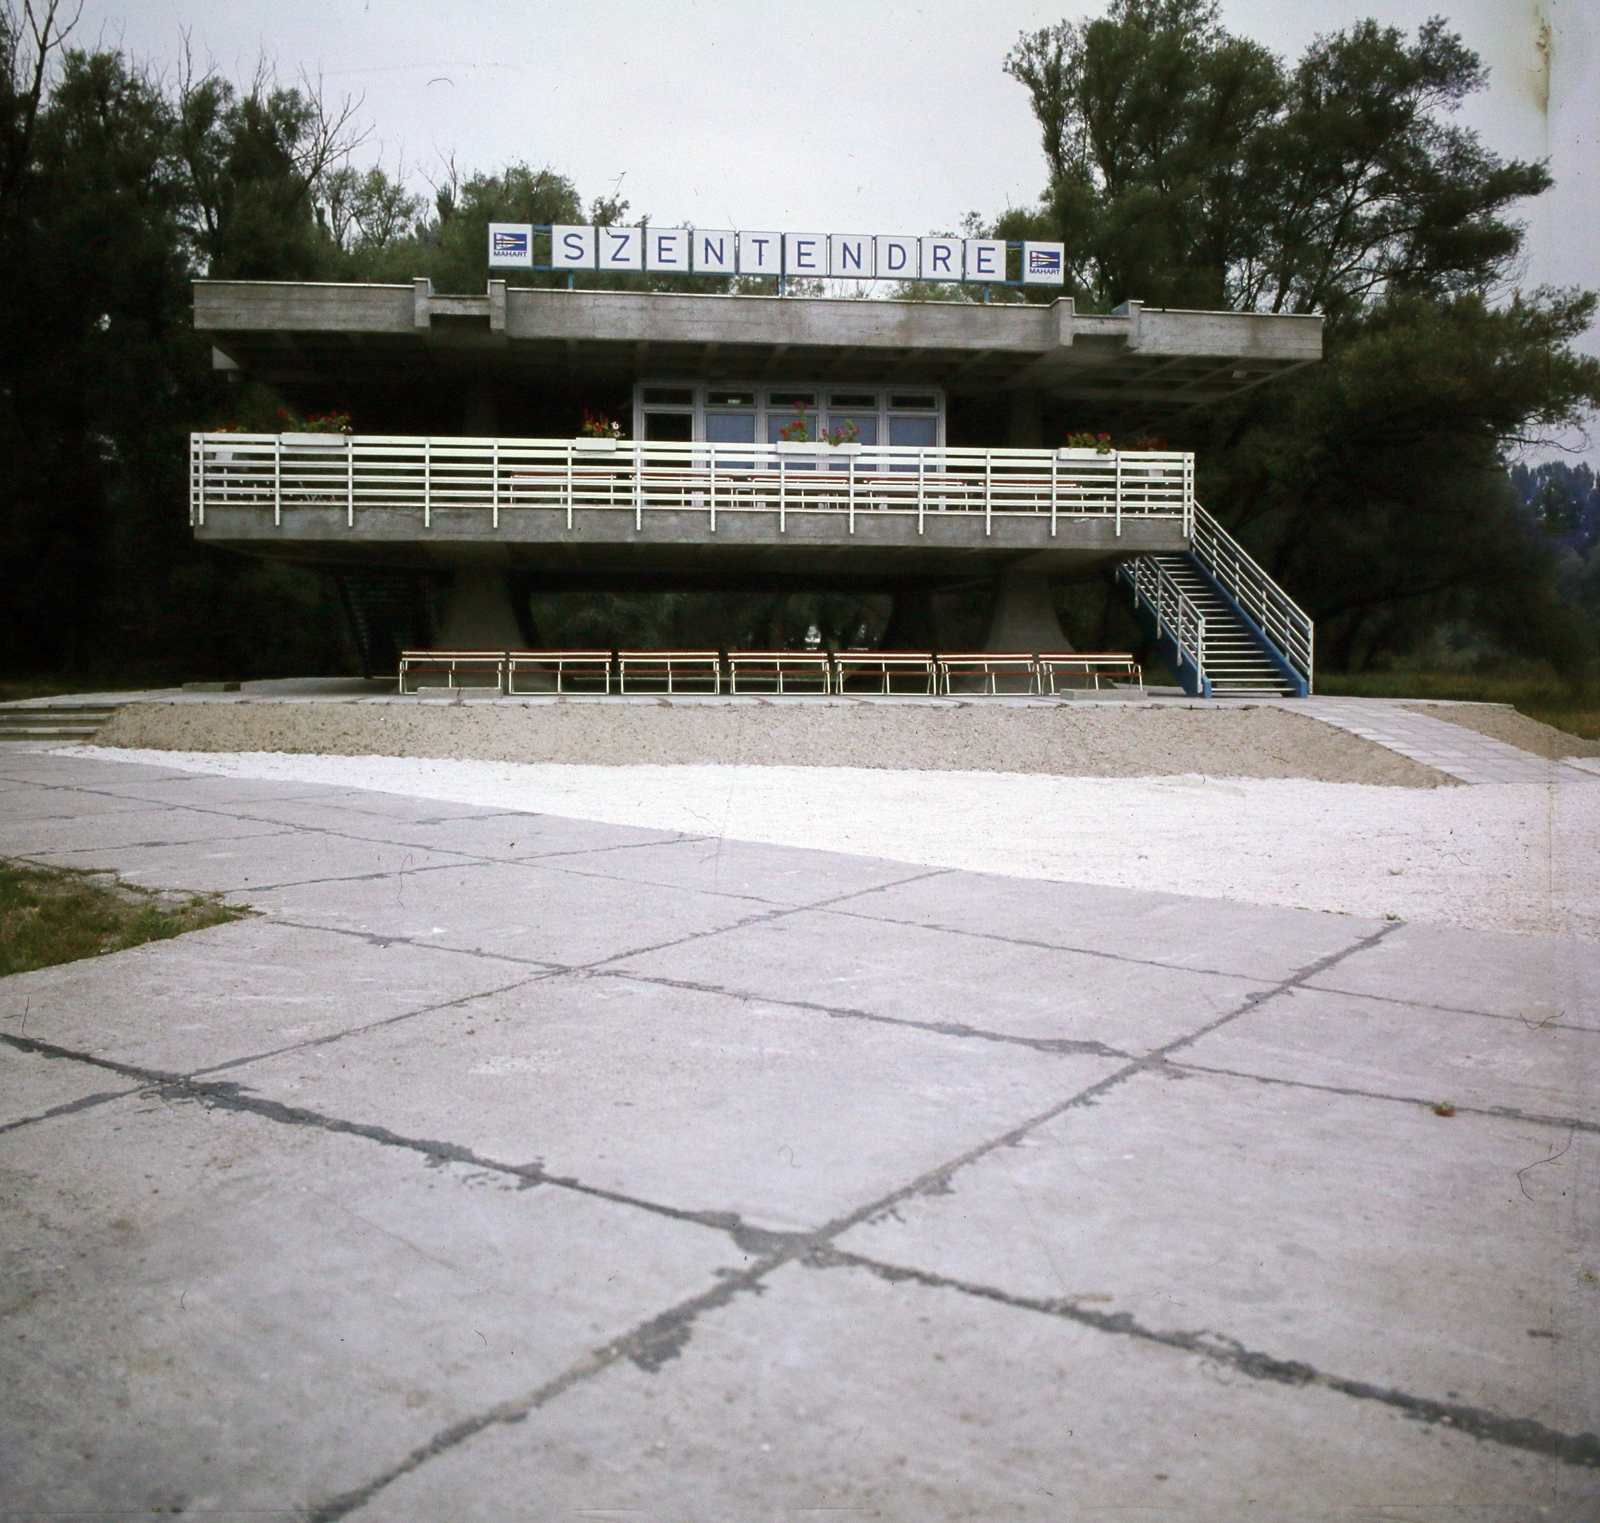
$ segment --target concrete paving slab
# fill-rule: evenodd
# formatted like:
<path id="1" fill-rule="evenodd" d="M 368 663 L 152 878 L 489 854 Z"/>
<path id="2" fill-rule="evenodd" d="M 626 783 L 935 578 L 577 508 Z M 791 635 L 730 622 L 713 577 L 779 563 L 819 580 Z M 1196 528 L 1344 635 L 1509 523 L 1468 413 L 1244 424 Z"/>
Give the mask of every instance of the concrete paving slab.
<path id="1" fill-rule="evenodd" d="M 1522 936 L 1490 932 L 1464 932 L 1446 927 L 1406 924 L 1367 953 L 1314 976 L 1309 982 L 1319 987 L 1420 1004 L 1492 1014 L 1536 1024 L 1552 1019 L 1566 1025 L 1600 1028 L 1600 945 L 1546 936 Z"/>
<path id="2" fill-rule="evenodd" d="M 1078 949 L 1100 955 L 1245 976 L 1276 984 L 1315 962 L 1352 945 L 1382 926 L 1381 920 L 1151 892 L 964 872 L 953 878 L 923 877 L 862 896 L 847 907 L 849 913 L 897 923 L 923 925 L 1014 942 Z"/>
<path id="3" fill-rule="evenodd" d="M 1600 1499 L 1593 1475 L 1413 1421 L 1392 1408 L 1310 1386 L 1253 1379 L 1230 1366 L 981 1298 L 847 1269 L 782 1268 L 760 1294 L 699 1316 L 681 1356 L 651 1372 L 619 1361 L 518 1421 L 496 1422 L 377 1490 L 347 1515 L 364 1523 L 413 1523 L 446 1517 L 465 1523 L 527 1517 L 625 1517 L 647 1523 L 746 1523 L 750 1520 L 872 1519 L 890 1523 L 1057 1523 L 1134 1518 L 1231 1523 L 1248 1516 L 1284 1520 L 1463 1518 L 1501 1523 L 1581 1523 Z"/>
<path id="4" fill-rule="evenodd" d="M 139 1083 L 72 1061 L 0 1044 L 0 1133 L 52 1114 L 103 1103 L 111 1097 L 127 1095 L 141 1087 Z M 0 982 L 0 989 L 5 989 L 9 980 Z"/>
<path id="5" fill-rule="evenodd" d="M 0 1021 L 0 1084 L 70 1108 L 0 1134 L 0 1275 L 0 1377 L 23 1396 L 0 1412 L 0 1447 L 26 1460 L 0 1476 L 0 1511 L 126 1513 L 160 1507 L 332 1519 L 637 1515 L 747 1522 L 843 1507 L 890 1519 L 1171 1517 L 1587 1519 L 1600 1509 L 1595 1220 L 1595 1135 L 1506 1115 L 1455 1114 L 1308 1086 L 1345 1071 L 1422 1084 L 1468 1030 L 1483 1096 L 1577 1091 L 1555 1051 L 1582 1038 L 1552 1000 L 1592 977 L 1586 951 L 1520 937 L 1422 937 L 1409 925 L 907 866 L 905 884 L 875 887 L 882 862 L 784 847 L 738 849 L 736 883 L 774 898 L 740 898 L 696 841 L 335 788 L 251 783 L 252 797 L 202 791 L 218 781 L 78 758 L 68 788 L 0 790 L 0 809 L 54 791 L 60 812 L 124 786 L 184 809 L 283 825 L 294 834 L 224 842 L 339 876 L 240 893 L 270 916 L 38 976 L 59 1034 L 114 1029 L 131 1071 L 15 1050 L 17 1026 Z M 1180 1040 L 1148 1068 L 1020 1029 L 1071 1017 Z M 697 986 L 740 968 L 726 950 L 741 937 L 778 962 L 770 997 L 742 999 Z M 168 1083 L 155 1070 L 234 1052 L 262 1030 L 302 1044 L 280 1055 Z M 1015 1016 L 1020 1033 L 952 1034 L 910 1021 L 960 1003 Z M 1211 989 L 1238 986 L 1236 1047 L 1200 1035 Z M 522 864 L 497 859 L 524 819 L 570 854 Z M 459 989 L 465 1002 L 348 1036 L 342 1026 Z M 882 1009 L 845 1010 L 794 991 L 862 979 Z M 618 961 L 639 946 L 669 946 L 687 975 L 675 982 Z M 171 851 L 172 887 L 205 887 L 202 842 Z M 1182 1069 L 1222 1051 L 1255 1063 L 1248 1079 Z M 65 775 L 32 753 L 5 758 L 14 777 Z M 484 996 L 466 966 L 531 980 Z M 596 965 L 548 975 L 541 953 Z"/>
<path id="6" fill-rule="evenodd" d="M 122 811 L 136 811 L 148 808 L 148 802 L 61 785 L 46 786 L 30 782 L 0 783 L 0 816 L 8 828 L 11 824 L 24 825 L 36 820 L 70 820 L 105 817 Z"/>
<path id="7" fill-rule="evenodd" d="M 860 893 L 922 876 L 922 870 L 899 862 L 721 839 L 714 835 L 640 842 L 625 850 L 606 849 L 545 860 L 546 865 L 577 873 L 593 873 L 664 887 L 691 887 L 703 892 L 734 895 L 769 904 L 804 905 Z"/>
<path id="8" fill-rule="evenodd" d="M 812 1229 L 1048 1108 L 1117 1068 L 1116 1059 L 1037 1052 L 684 989 L 592 976 L 540 980 L 366 1034 L 232 1069 L 226 1076 L 255 1095 L 421 1136 L 453 1138 L 480 1153 L 686 1211 L 728 1212 L 773 1230 Z"/>
<path id="9" fill-rule="evenodd" d="M 261 800 L 237 807 L 237 817 L 279 823 L 290 827 L 429 849 L 441 849 L 497 860 L 526 860 L 554 854 L 586 854 L 680 839 L 676 834 L 636 827 L 610 825 L 518 811 L 494 810 L 352 790 L 340 796 L 313 800 Z"/>
<path id="10" fill-rule="evenodd" d="M 395 943 L 254 918 L 88 960 L 0 979 L 0 1030 L 30 1036 L 61 1048 L 170 1075 L 188 1074 L 369 1028 L 538 976 L 539 970 L 520 964 L 401 942 Z"/>
<path id="11" fill-rule="evenodd" d="M 365 842 L 247 826 L 236 833 L 205 841 L 99 848 L 75 847 L 69 851 L 33 851 L 31 859 L 49 864 L 114 871 L 145 887 L 226 893 L 237 902 L 282 908 L 296 902 L 296 890 L 332 885 L 339 895 L 360 894 L 355 884 L 385 880 L 392 898 L 398 885 L 418 881 L 441 868 L 476 870 L 476 861 L 468 856 L 380 842 Z"/>
<path id="12" fill-rule="evenodd" d="M 174 1100 L 145 1096 L 0 1135 L 0 1206 L 8 1295 L 0 1373 L 9 1397 L 0 1407 L 0 1513 L 10 1516 L 213 1514 L 303 1518 L 314 1501 L 357 1484 L 439 1430 L 557 1374 L 589 1350 L 670 1302 L 705 1290 L 745 1260 L 723 1234 L 548 1187 L 522 1190 L 516 1181 L 362 1139 Z"/>
<path id="13" fill-rule="evenodd" d="M 948 1194 L 902 1201 L 892 1214 L 844 1234 L 840 1249 L 1029 1297 L 1064 1298 L 1165 1331 L 1194 1330 L 1370 1384 L 1538 1421 L 1568 1432 L 1600 1432 L 1600 1393 L 1592 1345 L 1600 1282 L 1582 1277 L 1600 1247 L 1600 1136 L 1460 1113 L 1447 1120 L 1424 1110 L 1219 1076 L 1151 1073 L 1039 1127 L 1019 1146 L 995 1151 L 950 1179 Z"/>
<path id="14" fill-rule="evenodd" d="M 1082 1043 L 1115 1054 L 1147 1053 L 1271 990 L 1265 982 L 955 933 L 901 923 L 889 935 L 884 922 L 841 913 L 804 910 L 726 932 L 710 940 L 681 943 L 624 959 L 613 965 L 621 974 L 715 988 L 744 996 L 864 1012 L 911 1024 L 1062 1044 Z"/>
<path id="15" fill-rule="evenodd" d="M 1517 783 L 1548 784 L 1562 764 L 1545 760 L 1508 743 L 1405 707 L 1401 701 L 1338 697 L 1314 697 L 1309 699 L 1279 701 L 1274 705 L 1305 714 L 1373 742 L 1469 784 Z"/>
<path id="16" fill-rule="evenodd" d="M 537 864 L 488 863 L 466 859 L 444 871 L 418 870 L 433 865 L 428 852 L 387 846 L 367 846 L 353 853 L 341 846 L 337 860 L 387 862 L 387 876 L 362 883 L 354 874 L 280 885 L 250 894 L 251 902 L 291 918 L 378 934 L 422 937 L 451 948 L 495 954 L 553 966 L 575 966 L 729 928 L 754 915 L 774 912 L 745 899 L 559 871 Z"/>
<path id="17" fill-rule="evenodd" d="M 142 806 L 78 816 L 59 814 L 27 820 L 8 817 L 0 827 L 0 854 L 27 856 L 46 854 L 58 859 L 77 851 L 91 853 L 118 848 L 165 848 L 221 840 L 243 840 L 290 833 L 285 825 L 243 819 L 236 815 L 171 807 Z"/>
<path id="18" fill-rule="evenodd" d="M 1538 1024 L 1296 987 L 1186 1048 L 1179 1060 L 1184 1067 L 1241 1072 L 1301 1085 L 1318 1085 L 1370 1094 L 1482 1109 L 1504 1109 L 1560 1120 L 1573 1119 L 1600 1126 L 1600 1031 L 1567 1028 L 1550 1020 Z"/>

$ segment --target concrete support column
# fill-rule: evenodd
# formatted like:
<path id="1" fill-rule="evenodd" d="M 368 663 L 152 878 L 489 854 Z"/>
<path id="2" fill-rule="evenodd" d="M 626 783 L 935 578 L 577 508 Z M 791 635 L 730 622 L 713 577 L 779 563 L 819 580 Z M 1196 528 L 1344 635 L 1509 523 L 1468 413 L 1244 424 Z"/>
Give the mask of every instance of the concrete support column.
<path id="1" fill-rule="evenodd" d="M 524 640 L 511 596 L 507 575 L 503 570 L 463 567 L 457 569 L 446 597 L 438 638 L 442 648 L 503 650 L 521 648 Z"/>
<path id="2" fill-rule="evenodd" d="M 1011 448 L 1043 448 L 1042 393 L 1032 390 L 1020 390 L 1009 393 L 1006 445 Z"/>
<path id="3" fill-rule="evenodd" d="M 1003 574 L 999 581 L 986 649 L 992 652 L 1021 651 L 1036 653 L 1043 651 L 1065 652 L 1073 649 L 1063 633 L 1051 600 L 1048 579 L 1041 573 L 1013 569 Z"/>
<path id="4" fill-rule="evenodd" d="M 899 651 L 927 652 L 936 648 L 936 632 L 931 590 L 924 585 L 906 584 L 893 588 L 890 616 L 877 648 L 886 652 Z"/>

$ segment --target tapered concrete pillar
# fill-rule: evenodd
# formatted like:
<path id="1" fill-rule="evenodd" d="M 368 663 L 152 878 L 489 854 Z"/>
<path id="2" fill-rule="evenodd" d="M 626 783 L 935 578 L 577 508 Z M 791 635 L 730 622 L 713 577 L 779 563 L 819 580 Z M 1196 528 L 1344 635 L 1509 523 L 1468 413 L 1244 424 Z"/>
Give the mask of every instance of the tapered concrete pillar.
<path id="1" fill-rule="evenodd" d="M 993 652 L 1014 652 L 1069 651 L 1073 648 L 1064 635 L 1054 609 L 1047 578 L 1040 573 L 1016 570 L 1004 573 L 999 582 L 986 650 Z"/>
<path id="2" fill-rule="evenodd" d="M 501 650 L 522 648 L 523 638 L 505 571 L 475 568 L 460 568 L 455 572 L 453 582 L 447 593 L 438 637 L 441 648 Z"/>
<path id="3" fill-rule="evenodd" d="M 884 651 L 927 652 L 936 647 L 936 632 L 931 590 L 921 584 L 900 585 L 893 590 L 890 615 L 878 647 Z"/>

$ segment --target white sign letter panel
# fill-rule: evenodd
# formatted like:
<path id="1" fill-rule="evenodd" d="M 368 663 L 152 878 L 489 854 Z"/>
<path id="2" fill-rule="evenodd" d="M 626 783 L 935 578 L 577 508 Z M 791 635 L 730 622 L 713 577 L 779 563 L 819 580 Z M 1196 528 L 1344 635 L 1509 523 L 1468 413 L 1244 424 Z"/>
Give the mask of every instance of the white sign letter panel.
<path id="1" fill-rule="evenodd" d="M 924 238 L 920 240 L 921 252 L 920 279 L 927 281 L 958 281 L 962 279 L 962 242 L 956 239 L 934 238 Z"/>
<path id="2" fill-rule="evenodd" d="M 878 278 L 916 279 L 918 273 L 917 240 L 907 237 L 880 236 L 876 240 L 876 274 Z"/>
<path id="3" fill-rule="evenodd" d="M 731 231 L 713 231 L 697 230 L 693 236 L 693 264 L 696 272 L 734 274 L 736 269 L 736 245 L 737 235 Z"/>
<path id="4" fill-rule="evenodd" d="M 531 225 L 519 224 L 489 223 L 488 265 L 494 268 L 531 268 L 533 264 L 533 230 Z"/>
<path id="5" fill-rule="evenodd" d="M 653 271 L 676 271 L 687 272 L 690 268 L 688 231 L 683 229 L 667 229 L 647 228 L 645 232 L 646 248 L 646 268 Z"/>
<path id="6" fill-rule="evenodd" d="M 965 240 L 965 277 L 966 281 L 999 282 L 1006 278 L 1006 246 L 1003 240 Z"/>
<path id="7" fill-rule="evenodd" d="M 558 269 L 595 269 L 595 227 L 558 225 L 552 228 L 552 266 Z"/>
<path id="8" fill-rule="evenodd" d="M 599 247 L 598 267 L 602 270 L 638 270 L 642 268 L 642 237 L 640 228 L 623 226 L 597 227 Z"/>
<path id="9" fill-rule="evenodd" d="M 1064 244 L 1056 242 L 1024 242 L 1022 247 L 1023 267 L 1022 278 L 1025 284 L 1041 284 L 1064 285 Z"/>
<path id="10" fill-rule="evenodd" d="M 873 240 L 867 236 L 845 235 L 832 235 L 829 239 L 829 275 L 841 278 L 872 279 L 874 275 L 874 257 Z"/>
<path id="11" fill-rule="evenodd" d="M 826 236 L 817 234 L 784 234 L 784 272 L 789 275 L 812 276 L 822 276 L 827 275 Z"/>
<path id="12" fill-rule="evenodd" d="M 781 235 L 777 233 L 741 232 L 739 236 L 739 268 L 741 274 L 774 275 L 781 273 Z"/>

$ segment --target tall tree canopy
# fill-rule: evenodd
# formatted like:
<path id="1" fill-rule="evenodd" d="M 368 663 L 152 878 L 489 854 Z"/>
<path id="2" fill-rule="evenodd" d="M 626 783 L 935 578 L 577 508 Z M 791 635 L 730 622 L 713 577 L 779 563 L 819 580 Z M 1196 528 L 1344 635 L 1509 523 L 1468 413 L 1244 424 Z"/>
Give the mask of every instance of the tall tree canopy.
<path id="1" fill-rule="evenodd" d="M 1227 33 L 1211 0 L 1115 0 L 1103 19 L 1066 22 L 1021 36 L 1003 66 L 1027 90 L 1040 127 L 1049 180 L 1038 208 L 1007 214 L 996 234 L 1064 240 L 1072 295 L 1093 309 L 1132 299 L 1153 305 L 1324 314 L 1326 362 L 1196 417 L 1170 419 L 1165 427 L 1199 452 L 1206 499 L 1318 618 L 1320 660 L 1356 666 L 1417 648 L 1444 623 L 1466 621 L 1504 650 L 1543 655 L 1575 674 L 1592 658 L 1597 628 L 1560 589 L 1552 547 L 1530 527 L 1506 475 L 1508 453 L 1581 421 L 1600 401 L 1600 364 L 1571 347 L 1595 318 L 1592 292 L 1509 289 L 1524 236 L 1514 210 L 1552 184 L 1544 165 L 1502 160 L 1450 115 L 1486 81 L 1479 59 L 1437 18 L 1410 35 L 1369 20 L 1315 40 L 1292 68 L 1258 44 Z"/>
<path id="2" fill-rule="evenodd" d="M 119 52 L 74 50 L 56 0 L 0 2 L 0 332 L 0 601 L 0 671 L 121 671 L 127 675 L 244 675 L 325 669 L 344 649 L 337 601 L 322 578 L 304 570 L 227 556 L 195 544 L 187 524 L 186 433 L 225 422 L 274 423 L 277 399 L 216 382 L 208 343 L 191 329 L 191 280 L 195 275 L 271 279 L 408 279 L 430 274 L 443 289 L 483 290 L 488 220 L 578 220 L 580 203 L 573 183 L 553 171 L 514 164 L 500 173 L 448 178 L 432 207 L 380 167 L 352 160 L 362 140 L 349 101 L 330 105 L 310 81 L 285 86 L 263 69 L 246 86 L 183 68 L 167 76 L 132 66 Z"/>

